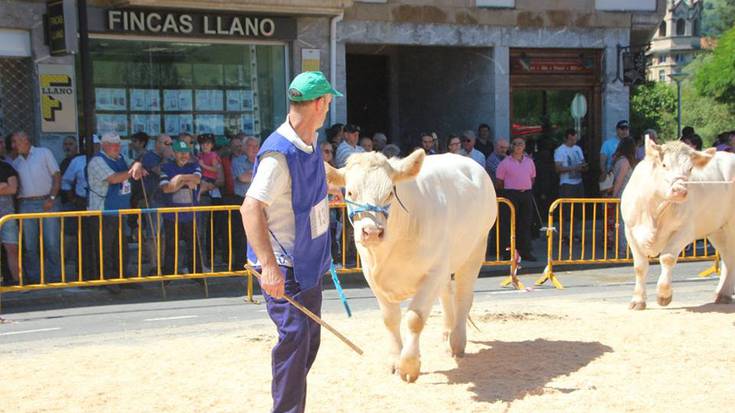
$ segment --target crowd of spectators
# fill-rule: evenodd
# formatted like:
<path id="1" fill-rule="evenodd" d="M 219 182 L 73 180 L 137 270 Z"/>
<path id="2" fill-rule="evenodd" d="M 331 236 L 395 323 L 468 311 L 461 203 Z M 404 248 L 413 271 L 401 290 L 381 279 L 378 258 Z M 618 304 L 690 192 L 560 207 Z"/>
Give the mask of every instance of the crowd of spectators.
<path id="1" fill-rule="evenodd" d="M 164 134 L 153 138 L 142 132 L 132 135 L 127 150 L 123 154 L 121 137 L 113 132 L 93 139 L 93 156 L 89 160 L 75 138 L 67 137 L 63 142 L 64 159 L 58 164 L 50 150 L 32 145 L 27 133 L 17 132 L 6 137 L 4 145 L 0 145 L 0 217 L 12 213 L 174 207 L 205 205 L 241 205 L 252 180 L 252 173 L 260 143 L 258 138 L 241 134 L 229 138 L 183 133 L 173 138 Z M 245 241 L 239 210 L 228 212 L 198 213 L 161 214 L 147 213 L 141 223 L 135 214 L 124 220 L 122 238 L 118 232 L 118 216 L 114 214 L 82 219 L 82 235 L 76 218 L 64 218 L 64 234 L 60 237 L 61 218 L 47 218 L 23 221 L 21 246 L 18 222 L 12 220 L 3 225 L 0 235 L 5 260 L 4 284 L 19 283 L 18 248 L 22 248 L 24 283 L 40 282 L 42 277 L 39 258 L 42 239 L 44 261 L 43 276 L 45 282 L 60 281 L 61 241 L 64 245 L 67 280 L 127 277 L 137 273 L 137 260 L 128 260 L 128 247 L 137 244 L 142 250 L 144 274 L 167 274 L 209 271 L 215 266 L 231 265 L 239 269 L 245 262 Z M 591 171 L 575 129 L 567 129 L 558 147 L 528 144 L 524 136 L 491 138 L 490 126 L 482 123 L 478 128 L 440 138 L 433 132 L 421 132 L 416 137 L 414 148 L 422 148 L 428 155 L 451 153 L 469 157 L 486 169 L 498 193 L 512 202 L 516 211 L 517 250 L 524 260 L 535 260 L 530 241 L 537 235 L 534 226 L 542 226 L 538 213 L 556 197 L 577 198 L 597 195 L 597 184 L 590 192 Z M 614 197 L 620 196 L 637 162 L 644 158 L 644 137 L 659 141 L 656 130 L 646 129 L 633 139 L 628 121 L 622 120 L 616 124 L 616 134 L 602 143 L 599 156 L 599 168 L 600 182 L 599 195 Z M 407 154 L 383 133 L 364 135 L 357 124 L 335 124 L 325 130 L 327 140 L 319 144 L 324 160 L 336 167 L 344 167 L 348 157 L 355 153 L 378 151 L 391 158 Z M 342 250 L 346 251 L 347 265 L 353 264 L 355 255 L 349 222 L 343 222 L 341 214 L 334 210 L 331 215 L 332 251 L 335 262 L 341 262 Z M 722 151 L 735 151 L 735 130 L 719 134 L 713 146 Z M 702 138 L 690 127 L 684 127 L 680 139 L 697 150 L 703 148 Z M 507 210 L 501 209 L 500 242 L 505 250 L 509 242 Z M 611 242 L 616 231 L 622 232 L 622 225 L 611 218 L 607 224 Z M 546 199 L 549 176 L 558 177 L 555 194 Z M 84 254 L 77 253 L 79 235 L 84 241 Z M 345 225 L 347 229 L 346 246 L 340 236 Z M 178 255 L 170 252 L 176 249 L 176 224 L 179 242 Z M 139 224 L 142 240 L 137 240 Z M 83 265 L 75 261 L 83 255 Z"/>
<path id="2" fill-rule="evenodd" d="M 173 138 L 164 134 L 152 139 L 142 131 L 131 136 L 128 148 L 124 152 L 121 137 L 113 132 L 93 138 L 93 155 L 89 160 L 75 138 L 67 137 L 63 142 L 64 157 L 59 165 L 49 149 L 32 145 L 27 133 L 20 131 L 8 135 L 0 149 L 0 217 L 11 213 L 93 210 L 106 211 L 134 208 L 187 207 L 203 205 L 240 205 L 252 179 L 252 172 L 260 142 L 258 138 L 241 134 L 228 139 L 207 134 L 195 135 L 184 133 Z M 19 284 L 18 248 L 22 248 L 22 275 L 24 284 L 61 281 L 61 247 L 64 243 L 65 282 L 137 276 L 138 262 L 128 250 L 138 245 L 141 249 L 143 275 L 164 275 L 211 271 L 213 266 L 240 268 L 245 261 L 245 241 L 238 209 L 231 212 L 195 213 L 188 212 L 168 213 L 145 212 L 139 222 L 137 214 L 120 218 L 117 213 L 85 218 L 64 218 L 64 234 L 60 234 L 61 218 L 27 219 L 23 221 L 21 247 L 18 221 L 10 220 L 3 225 L 0 235 L 5 255 L 2 281 L 6 285 Z M 232 230 L 232 254 L 230 258 L 228 229 Z M 76 250 L 81 236 L 83 253 Z M 43 272 L 39 259 L 43 247 Z M 119 292 L 120 287 L 112 286 L 109 291 Z M 212 250 L 208 242 L 214 242 Z"/>

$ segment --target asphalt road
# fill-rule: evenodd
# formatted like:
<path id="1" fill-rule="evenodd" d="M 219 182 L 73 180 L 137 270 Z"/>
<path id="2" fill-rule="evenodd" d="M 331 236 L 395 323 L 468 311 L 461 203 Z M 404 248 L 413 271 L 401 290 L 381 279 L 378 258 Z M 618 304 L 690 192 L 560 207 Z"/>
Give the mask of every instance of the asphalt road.
<path id="1" fill-rule="evenodd" d="M 43 291 L 2 295 L 2 317 L 5 322 L 0 325 L 0 351 L 31 351 L 37 345 L 67 345 L 97 343 L 153 335 L 204 334 L 214 329 L 223 330 L 243 328 L 257 324 L 266 326 L 270 323 L 264 305 L 247 303 L 243 298 L 244 284 L 242 279 L 210 280 L 210 298 L 204 298 L 202 288 L 189 280 L 173 282 L 168 289 L 167 299 L 163 300 L 158 284 L 150 284 L 134 290 L 125 290 L 119 295 L 113 295 L 100 288 Z M 633 287 L 632 266 L 611 268 L 600 268 L 556 273 L 567 288 L 559 290 L 545 286 L 534 288 L 530 291 L 519 291 L 500 287 L 501 277 L 484 275 L 476 284 L 475 302 L 501 301 L 517 307 L 527 300 L 546 300 L 563 299 L 607 301 L 626 306 L 630 299 Z M 713 278 L 703 279 L 696 276 L 699 272 L 709 267 L 711 263 L 683 263 L 676 266 L 674 281 L 674 305 L 678 300 L 703 304 L 712 302 L 717 281 Z M 361 312 L 378 309 L 372 292 L 353 277 L 345 291 L 355 318 L 359 318 Z M 323 316 L 326 320 L 337 315 L 344 316 L 344 309 L 330 281 L 325 281 Z M 649 305 L 655 305 L 655 284 L 659 271 L 658 266 L 652 266 L 649 278 Z M 520 276 L 527 286 L 532 286 L 536 276 Z"/>

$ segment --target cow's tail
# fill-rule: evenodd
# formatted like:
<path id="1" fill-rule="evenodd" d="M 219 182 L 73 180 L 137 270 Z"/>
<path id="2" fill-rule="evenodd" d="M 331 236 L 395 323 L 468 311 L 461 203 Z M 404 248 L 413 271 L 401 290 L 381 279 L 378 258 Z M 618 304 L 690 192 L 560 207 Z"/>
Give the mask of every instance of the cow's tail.
<path id="1" fill-rule="evenodd" d="M 470 315 L 468 314 L 467 320 L 467 324 L 473 327 L 478 332 L 482 332 L 472 319 Z"/>

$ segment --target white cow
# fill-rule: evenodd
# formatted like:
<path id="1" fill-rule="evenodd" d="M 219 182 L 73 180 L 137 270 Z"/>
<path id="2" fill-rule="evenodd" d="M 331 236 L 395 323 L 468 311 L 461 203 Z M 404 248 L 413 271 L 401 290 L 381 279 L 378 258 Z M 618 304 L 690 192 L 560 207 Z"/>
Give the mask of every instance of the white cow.
<path id="1" fill-rule="evenodd" d="M 486 171 L 470 158 L 449 154 L 426 157 L 424 151 L 419 149 L 403 159 L 393 158 L 389 160 L 380 153 L 353 154 L 344 168 L 338 170 L 327 165 L 328 182 L 346 188 L 346 202 L 352 211 L 356 246 L 362 261 L 364 274 L 379 303 L 385 324 L 391 335 L 391 366 L 404 381 L 413 382 L 420 375 L 419 337 L 434 302 L 440 297 L 444 315 L 444 335 L 453 356 L 463 356 L 466 343 L 466 322 L 473 299 L 473 289 L 485 255 L 488 234 L 496 219 L 497 205 L 495 190 Z M 409 334 L 404 343 L 401 338 L 401 302 L 412 297 L 404 319 Z M 455 275 L 452 285 L 451 273 Z"/>
<path id="2" fill-rule="evenodd" d="M 645 280 L 649 265 L 649 258 L 658 255 L 662 270 L 657 285 L 658 304 L 665 306 L 672 301 L 672 270 L 682 249 L 694 240 L 707 237 L 719 251 L 722 259 L 721 277 L 716 292 L 715 303 L 731 303 L 735 277 L 729 270 L 735 268 L 735 190 L 732 181 L 735 177 L 735 155 L 716 151 L 712 148 L 705 151 L 697 151 L 680 142 L 670 142 L 660 146 L 646 138 L 645 146 L 646 156 L 636 167 L 621 197 L 621 211 L 625 226 L 625 232 L 633 254 L 636 283 L 630 309 L 643 310 L 646 306 Z M 710 181 L 697 185 L 698 181 Z"/>

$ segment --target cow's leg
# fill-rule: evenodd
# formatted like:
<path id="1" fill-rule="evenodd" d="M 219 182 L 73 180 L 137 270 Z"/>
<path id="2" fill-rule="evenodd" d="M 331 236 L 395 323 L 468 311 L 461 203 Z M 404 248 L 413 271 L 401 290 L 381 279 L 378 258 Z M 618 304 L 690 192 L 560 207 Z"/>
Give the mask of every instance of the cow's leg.
<path id="1" fill-rule="evenodd" d="M 444 327 L 443 336 L 444 342 L 448 343 L 449 338 L 455 322 L 454 288 L 452 280 L 448 279 L 440 294 L 440 299 L 443 311 L 443 317 Z"/>
<path id="2" fill-rule="evenodd" d="M 487 239 L 480 242 L 469 258 L 459 269 L 455 274 L 455 323 L 450 336 L 450 346 L 453 357 L 463 357 L 466 344 L 466 325 L 469 312 L 472 306 L 474 293 L 474 285 L 477 278 L 483 262 Z"/>
<path id="3" fill-rule="evenodd" d="M 681 230 L 675 233 L 664 248 L 660 254 L 659 259 L 661 266 L 661 272 L 657 284 L 657 301 L 660 306 L 667 306 L 671 302 L 673 297 L 672 278 L 673 269 L 677 261 L 679 255 L 683 249 L 694 236 L 689 231 Z"/>
<path id="4" fill-rule="evenodd" d="M 715 304 L 728 304 L 734 302 L 732 297 L 735 283 L 735 275 L 731 274 L 730 269 L 735 267 L 735 260 L 733 260 L 732 247 L 735 243 L 727 234 L 731 234 L 733 230 L 729 228 L 722 231 L 712 234 L 708 237 L 712 243 L 719 252 L 722 260 L 720 270 L 720 279 L 716 291 Z"/>
<path id="5" fill-rule="evenodd" d="M 633 238 L 630 234 L 630 228 L 626 225 L 625 230 L 626 236 L 631 249 L 634 261 L 635 285 L 633 296 L 629 308 L 635 310 L 644 310 L 646 307 L 647 294 L 646 293 L 646 284 L 645 284 L 649 267 L 649 260 L 645 253 L 643 253 Z"/>
<path id="6" fill-rule="evenodd" d="M 391 370 L 391 374 L 395 372 L 398 366 L 398 362 L 402 347 L 402 343 L 400 330 L 401 314 L 400 303 L 392 303 L 376 294 L 376 297 L 381 311 L 384 323 L 389 333 L 389 366 Z"/>
<path id="7" fill-rule="evenodd" d="M 443 286 L 443 282 L 448 276 L 448 271 L 443 269 L 439 271 L 431 270 L 423 280 L 409 306 L 404 318 L 406 326 L 407 335 L 402 349 L 398 367 L 399 374 L 402 379 L 410 383 L 415 381 L 418 377 L 420 370 L 420 358 L 419 343 L 420 335 L 430 314 L 431 308 L 435 301 L 440 290 Z"/>

